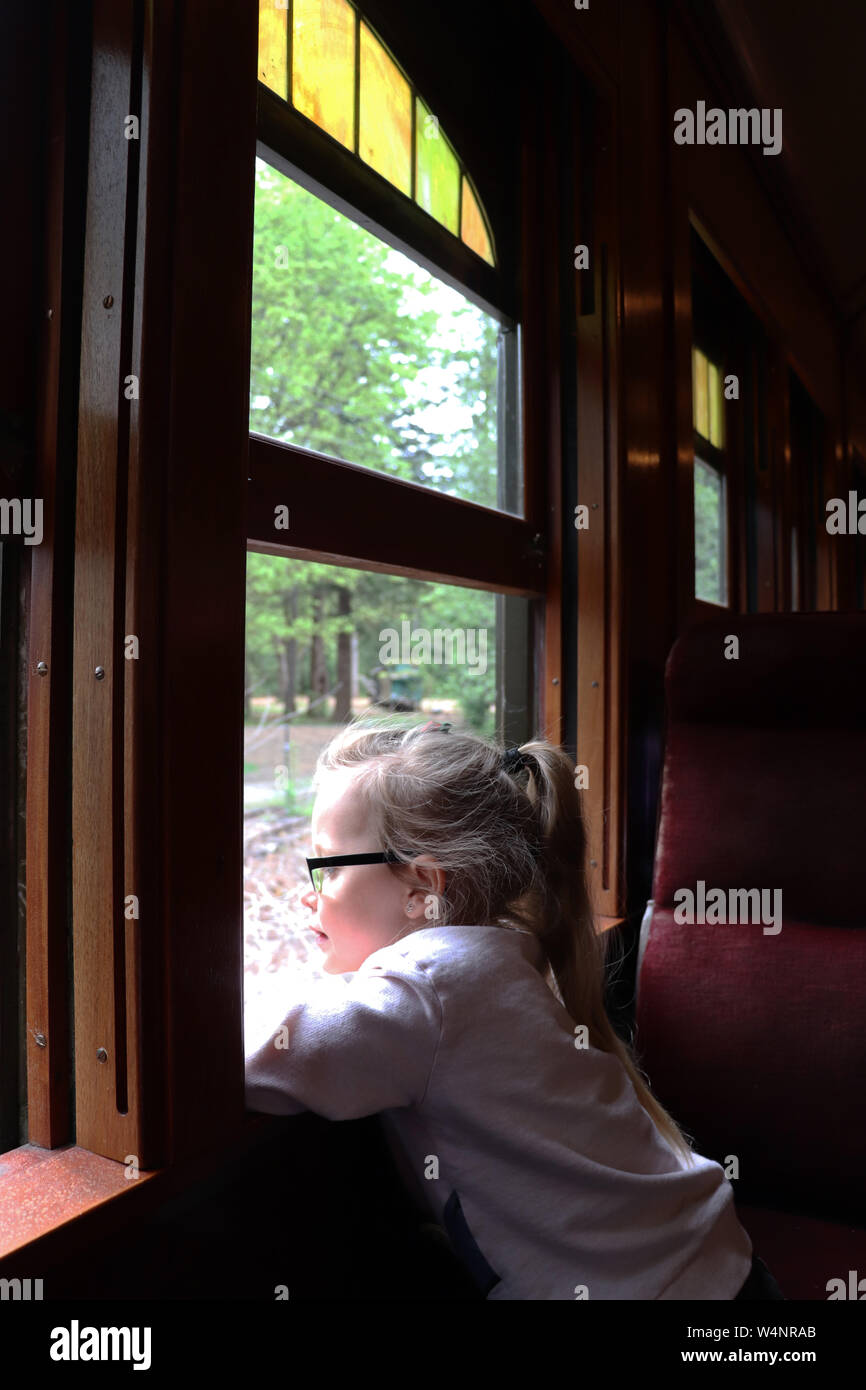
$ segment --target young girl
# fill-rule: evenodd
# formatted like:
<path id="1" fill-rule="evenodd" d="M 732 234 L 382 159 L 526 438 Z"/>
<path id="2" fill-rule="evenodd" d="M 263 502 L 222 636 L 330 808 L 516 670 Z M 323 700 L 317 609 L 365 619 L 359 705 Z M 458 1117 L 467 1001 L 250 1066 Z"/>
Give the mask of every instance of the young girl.
<path id="1" fill-rule="evenodd" d="M 278 1115 L 310 1110 L 335 1121 L 380 1113 L 403 1178 L 432 1211 L 485 1297 L 495 1300 L 782 1298 L 736 1216 L 732 1189 L 718 1164 L 691 1151 L 671 1118 L 652 1095 L 604 1011 L 604 943 L 595 928 L 584 870 L 586 839 L 572 762 L 560 748 L 539 739 L 505 753 L 475 735 L 450 733 L 447 725 L 395 729 L 362 723 L 348 725 L 321 754 L 316 771 L 312 845 L 318 859 L 348 858 L 352 863 L 310 865 L 315 889 L 303 901 L 313 910 L 328 979 L 308 985 L 273 1036 L 246 1059 L 248 1108 Z"/>

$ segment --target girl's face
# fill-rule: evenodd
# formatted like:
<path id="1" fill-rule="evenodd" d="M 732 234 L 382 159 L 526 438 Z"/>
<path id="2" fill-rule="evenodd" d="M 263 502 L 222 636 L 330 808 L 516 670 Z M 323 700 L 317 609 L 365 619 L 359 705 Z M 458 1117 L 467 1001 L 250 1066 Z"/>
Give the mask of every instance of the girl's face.
<path id="1" fill-rule="evenodd" d="M 405 880 L 398 877 L 386 863 L 326 867 L 321 893 L 310 890 L 301 901 L 317 914 L 310 924 L 318 934 L 323 953 L 323 969 L 331 975 L 356 971 L 368 955 L 418 928 L 430 925 L 425 916 L 425 897 L 430 893 L 444 893 L 445 875 L 430 855 L 417 856 Z M 369 812 L 354 783 L 355 769 L 341 769 L 327 774 L 316 797 L 312 820 L 313 856 L 321 857 L 381 851 Z"/>

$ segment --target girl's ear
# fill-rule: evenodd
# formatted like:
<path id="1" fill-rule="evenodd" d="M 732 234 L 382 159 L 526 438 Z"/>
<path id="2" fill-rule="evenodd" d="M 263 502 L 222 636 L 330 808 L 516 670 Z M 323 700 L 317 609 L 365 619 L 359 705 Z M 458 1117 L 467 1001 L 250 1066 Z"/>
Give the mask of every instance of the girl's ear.
<path id="1" fill-rule="evenodd" d="M 412 887 L 411 892 L 433 893 L 439 896 L 444 895 L 446 883 L 445 873 L 433 855 L 424 854 L 416 857 L 406 865 L 416 886 Z"/>

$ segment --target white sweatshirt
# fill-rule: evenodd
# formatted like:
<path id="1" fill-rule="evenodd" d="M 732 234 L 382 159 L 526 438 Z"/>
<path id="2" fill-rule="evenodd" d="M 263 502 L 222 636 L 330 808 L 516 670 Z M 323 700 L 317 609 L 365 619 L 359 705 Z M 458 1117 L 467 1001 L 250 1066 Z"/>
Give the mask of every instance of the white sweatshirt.
<path id="1" fill-rule="evenodd" d="M 489 1300 L 732 1300 L 751 1271 L 752 1243 L 736 1216 L 731 1186 L 718 1163 L 696 1154 L 690 1170 L 656 1130 L 618 1057 L 595 1048 L 575 1046 L 575 1025 L 540 973 L 540 947 L 531 933 L 494 926 L 423 928 L 370 955 L 348 981 L 339 976 L 309 983 L 270 1038 L 246 1059 L 247 1108 L 286 1115 L 309 1109 L 334 1121 L 380 1113 L 403 1178 L 445 1227 L 460 1258 Z"/>

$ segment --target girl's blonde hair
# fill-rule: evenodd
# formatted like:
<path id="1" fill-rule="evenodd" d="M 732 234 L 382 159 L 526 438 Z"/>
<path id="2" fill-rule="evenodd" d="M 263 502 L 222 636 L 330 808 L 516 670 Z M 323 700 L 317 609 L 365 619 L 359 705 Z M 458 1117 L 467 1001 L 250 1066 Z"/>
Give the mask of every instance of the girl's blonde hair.
<path id="1" fill-rule="evenodd" d="M 445 891 L 423 925 L 495 925 L 520 927 L 533 933 L 544 951 L 546 980 L 574 1022 L 586 1024 L 590 1045 L 620 1058 L 640 1102 L 670 1146 L 691 1165 L 692 1152 L 677 1124 L 652 1094 L 631 1053 L 610 1022 L 603 999 L 608 933 L 597 932 L 585 869 L 587 839 L 574 766 L 564 750 L 540 738 L 520 745 L 528 765 L 512 773 L 503 770 L 503 749 L 476 735 L 418 726 L 400 728 L 363 715 L 339 732 L 319 756 L 313 784 L 316 789 L 327 772 L 357 767 L 356 785 L 367 805 L 375 828 L 371 846 L 394 852 L 401 861 L 432 854 L 446 874 Z M 404 876 L 402 865 L 393 864 L 392 871 Z"/>

